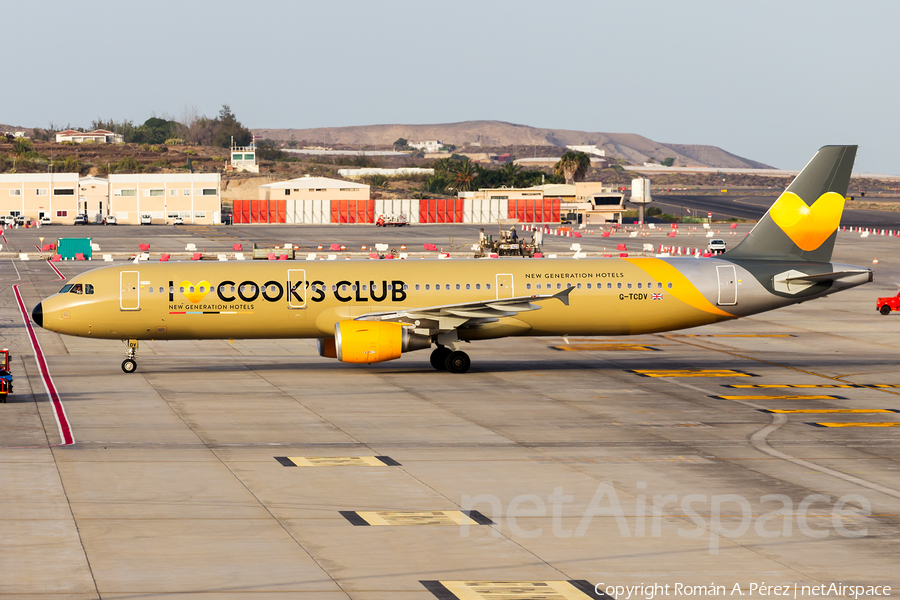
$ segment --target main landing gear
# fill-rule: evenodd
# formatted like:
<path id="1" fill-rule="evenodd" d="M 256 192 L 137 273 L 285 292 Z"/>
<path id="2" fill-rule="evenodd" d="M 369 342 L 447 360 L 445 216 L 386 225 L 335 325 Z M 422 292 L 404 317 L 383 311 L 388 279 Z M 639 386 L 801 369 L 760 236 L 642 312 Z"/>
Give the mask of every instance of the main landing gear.
<path id="1" fill-rule="evenodd" d="M 128 349 L 125 354 L 126 358 L 122 363 L 122 370 L 126 373 L 132 373 L 137 370 L 136 353 L 138 346 L 138 340 L 128 340 L 124 343 L 128 344 Z"/>
<path id="2" fill-rule="evenodd" d="M 444 346 L 438 346 L 432 353 L 430 359 L 432 365 L 436 370 L 443 371 L 445 370 L 451 373 L 464 373 L 468 371 L 471 364 L 471 360 L 465 352 L 450 349 Z"/>

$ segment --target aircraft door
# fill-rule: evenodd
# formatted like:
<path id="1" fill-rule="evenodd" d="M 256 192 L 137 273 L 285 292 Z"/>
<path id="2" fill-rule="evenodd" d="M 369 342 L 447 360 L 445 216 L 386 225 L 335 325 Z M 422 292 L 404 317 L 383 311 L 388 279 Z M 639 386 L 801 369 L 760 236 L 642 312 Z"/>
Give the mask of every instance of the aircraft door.
<path id="1" fill-rule="evenodd" d="M 288 299 L 288 304 L 291 309 L 301 309 L 307 307 L 307 301 L 308 291 L 306 287 L 306 282 L 305 269 L 288 269 L 288 287 L 287 291 Z"/>
<path id="2" fill-rule="evenodd" d="M 511 298 L 514 297 L 513 274 L 496 274 L 496 288 L 497 299 Z"/>
<path id="3" fill-rule="evenodd" d="M 728 306 L 737 304 L 736 270 L 734 265 L 729 265 L 725 266 L 717 266 L 718 286 L 718 305 Z"/>
<path id="4" fill-rule="evenodd" d="M 122 271 L 120 274 L 120 310 L 140 310 L 140 277 L 138 271 Z"/>

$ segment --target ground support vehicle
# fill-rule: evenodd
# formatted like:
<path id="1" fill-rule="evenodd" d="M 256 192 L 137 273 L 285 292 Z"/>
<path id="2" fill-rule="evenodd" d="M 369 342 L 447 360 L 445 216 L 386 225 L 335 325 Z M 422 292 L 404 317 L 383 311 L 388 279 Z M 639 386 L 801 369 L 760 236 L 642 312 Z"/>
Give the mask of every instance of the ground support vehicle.
<path id="1" fill-rule="evenodd" d="M 882 315 L 888 315 L 892 311 L 900 310 L 900 291 L 897 295 L 888 297 L 882 297 L 877 299 L 876 308 Z"/>
<path id="2" fill-rule="evenodd" d="M 535 253 L 541 252 L 539 235 L 534 237 L 530 240 L 518 237 L 513 227 L 509 230 L 501 230 L 496 241 L 493 236 L 481 234 L 478 244 L 473 246 L 476 259 L 494 254 L 500 256 L 515 256 L 534 257 Z"/>
<path id="3" fill-rule="evenodd" d="M 399 215 L 379 215 L 376 221 L 376 226 L 384 227 L 391 226 L 400 227 L 408 225 L 408 221 L 406 215 L 401 214 Z"/>
<path id="4" fill-rule="evenodd" d="M 9 349 L 3 349 L 0 353 L 0 403 L 6 403 L 8 395 L 13 392 L 13 378 L 10 369 Z"/>

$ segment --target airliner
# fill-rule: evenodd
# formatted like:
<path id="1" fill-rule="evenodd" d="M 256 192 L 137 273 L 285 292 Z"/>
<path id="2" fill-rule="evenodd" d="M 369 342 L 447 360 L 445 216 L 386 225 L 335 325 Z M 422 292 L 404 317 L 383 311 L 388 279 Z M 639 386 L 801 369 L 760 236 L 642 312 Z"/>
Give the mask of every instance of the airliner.
<path id="1" fill-rule="evenodd" d="M 663 332 L 727 321 L 822 297 L 872 281 L 871 269 L 831 262 L 857 146 L 822 146 L 746 237 L 730 251 L 712 258 L 642 257 L 547 259 L 518 258 L 458 260 L 208 262 L 142 263 L 103 267 L 80 274 L 33 308 L 32 319 L 45 329 L 72 336 L 122 340 L 128 348 L 121 368 L 128 374 L 136 371 L 139 340 L 317 338 L 319 355 L 348 363 L 367 364 L 396 359 L 409 352 L 430 349 L 433 368 L 463 374 L 472 364 L 461 344 L 512 336 L 619 336 Z"/>

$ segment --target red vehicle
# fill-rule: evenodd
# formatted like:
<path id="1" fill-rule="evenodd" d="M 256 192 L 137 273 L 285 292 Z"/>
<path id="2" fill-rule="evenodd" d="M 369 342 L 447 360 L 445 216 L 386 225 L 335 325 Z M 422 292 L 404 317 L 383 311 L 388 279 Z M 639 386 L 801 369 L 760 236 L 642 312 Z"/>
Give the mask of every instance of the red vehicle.
<path id="1" fill-rule="evenodd" d="M 0 351 L 0 403 L 5 403 L 7 400 L 8 394 L 12 393 L 13 389 L 12 376 L 9 370 L 10 366 L 9 352 L 6 348 Z"/>
<path id="2" fill-rule="evenodd" d="M 896 296 L 878 298 L 876 308 L 883 315 L 888 315 L 893 310 L 900 310 L 900 291 Z"/>

